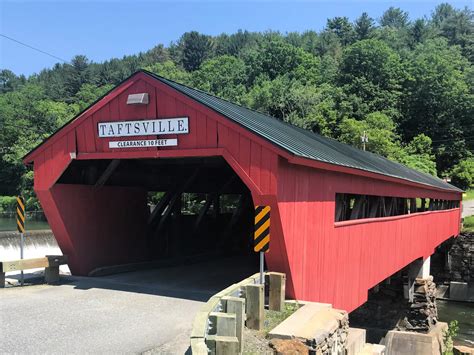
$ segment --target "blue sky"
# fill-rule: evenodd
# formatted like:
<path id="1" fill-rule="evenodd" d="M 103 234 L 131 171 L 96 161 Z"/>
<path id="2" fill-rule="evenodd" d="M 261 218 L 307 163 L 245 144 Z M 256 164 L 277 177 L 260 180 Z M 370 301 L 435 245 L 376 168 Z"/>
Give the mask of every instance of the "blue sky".
<path id="1" fill-rule="evenodd" d="M 178 39 L 183 32 L 194 30 L 213 35 L 234 32 L 240 29 L 254 31 L 277 30 L 282 32 L 303 31 L 308 29 L 321 30 L 325 25 L 326 19 L 335 16 L 346 16 L 353 20 L 366 10 L 373 18 L 377 18 L 390 6 L 397 6 L 409 12 L 411 18 L 418 18 L 429 14 L 440 1 L 380 1 L 373 0 L 351 1 L 242 1 L 238 2 L 222 1 L 188 1 L 182 2 L 148 1 L 17 1 L 0 0 L 0 33 L 26 43 L 67 60 L 77 54 L 84 54 L 90 59 L 99 62 L 108 59 L 147 50 L 159 43 L 167 44 Z M 0 37 L 0 68 L 11 69 L 14 73 L 28 75 L 47 67 L 51 67 L 57 60 Z M 472 6 L 472 0 L 449 1 L 454 7 Z"/>

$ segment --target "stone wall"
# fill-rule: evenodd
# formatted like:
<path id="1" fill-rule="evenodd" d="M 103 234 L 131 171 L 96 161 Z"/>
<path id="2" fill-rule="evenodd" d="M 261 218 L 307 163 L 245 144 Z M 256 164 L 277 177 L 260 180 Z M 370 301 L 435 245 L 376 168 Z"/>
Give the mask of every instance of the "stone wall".
<path id="1" fill-rule="evenodd" d="M 431 272 L 437 284 L 446 283 L 452 281 L 473 283 L 474 279 L 474 233 L 462 233 L 455 238 L 451 238 L 439 246 L 431 258 Z"/>
<path id="2" fill-rule="evenodd" d="M 448 259 L 447 266 L 451 281 L 470 282 L 474 282 L 474 233 L 463 233 L 456 238 L 455 238 L 451 247 L 448 252 Z"/>
<path id="3" fill-rule="evenodd" d="M 409 308 L 406 317 L 401 321 L 397 327 L 400 330 L 405 330 L 423 332 L 429 331 L 437 322 L 438 313 L 436 303 L 436 285 L 433 281 L 433 277 L 431 276 L 426 279 L 416 278 L 414 286 L 414 293 L 413 302 L 409 304 Z"/>
<path id="4" fill-rule="evenodd" d="M 311 339 L 307 340 L 306 344 L 309 348 L 311 352 L 317 355 L 334 354 L 338 354 L 342 352 L 342 349 L 347 349 L 347 344 L 349 328 L 349 320 L 347 312 L 341 310 L 331 309 L 335 321 L 334 325 L 321 330 L 320 334 Z"/>

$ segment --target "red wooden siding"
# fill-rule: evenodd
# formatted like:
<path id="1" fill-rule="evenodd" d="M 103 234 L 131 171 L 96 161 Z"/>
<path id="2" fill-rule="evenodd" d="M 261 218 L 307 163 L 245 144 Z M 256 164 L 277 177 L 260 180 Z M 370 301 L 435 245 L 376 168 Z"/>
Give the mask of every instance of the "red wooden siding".
<path id="1" fill-rule="evenodd" d="M 458 199 L 458 194 L 431 192 L 396 184 L 304 167 L 281 162 L 278 177 L 278 205 L 284 237 L 295 294 L 298 298 L 330 302 L 336 307 L 351 311 L 367 300 L 367 290 L 416 259 L 429 256 L 434 252 L 434 248 L 446 239 L 459 233 L 460 209 L 427 212 L 401 216 L 341 222 L 335 222 L 335 192 L 344 192 L 387 196 L 410 197 L 418 197 L 422 194 L 427 194 L 434 198 Z"/>
<path id="2" fill-rule="evenodd" d="M 266 258 L 270 270 L 287 272 L 288 294 L 299 299 L 334 303 L 335 307 L 352 310 L 365 301 L 368 289 L 417 258 L 430 255 L 438 244 L 459 232 L 460 209 L 422 213 L 406 216 L 342 222 L 335 223 L 335 193 L 351 193 L 406 197 L 426 197 L 444 199 L 460 199 L 460 194 L 427 187 L 418 184 L 293 157 L 287 153 L 217 113 L 140 72 L 125 82 L 75 120 L 62 129 L 39 148 L 28 155 L 25 162 L 34 162 L 35 188 L 53 230 L 63 251 L 72 256 L 70 266 L 74 273 L 85 274 L 93 268 L 112 262 L 127 262 L 127 249 L 132 247 L 125 237 L 148 212 L 140 210 L 135 215 L 123 216 L 119 212 L 120 198 L 143 203 L 143 192 L 124 188 L 109 188 L 97 193 L 84 186 L 74 187 L 55 184 L 73 158 L 79 159 L 119 159 L 200 156 L 222 156 L 250 189 L 255 204 L 268 204 L 272 206 L 271 246 Z M 136 119 L 177 117 L 189 116 L 189 134 L 165 137 L 178 139 L 178 147 L 108 149 L 109 140 L 148 139 L 153 137 L 98 138 L 97 122 L 132 120 Z M 118 233 L 119 245 L 105 258 L 99 253 L 88 254 L 88 249 L 94 247 L 99 250 Z M 148 92 L 150 101 L 148 105 L 125 105 L 128 94 Z M 101 220 L 111 221 L 121 217 L 120 229 L 106 230 Z M 104 206 L 109 211 L 106 216 L 101 213 Z M 131 253 L 130 261 L 139 254 Z M 110 198 L 114 206 L 106 203 Z"/>

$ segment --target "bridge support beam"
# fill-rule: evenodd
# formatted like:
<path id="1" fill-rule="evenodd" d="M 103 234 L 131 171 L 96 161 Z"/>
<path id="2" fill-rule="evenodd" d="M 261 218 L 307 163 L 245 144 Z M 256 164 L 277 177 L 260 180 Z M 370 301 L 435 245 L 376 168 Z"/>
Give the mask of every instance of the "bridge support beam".
<path id="1" fill-rule="evenodd" d="M 408 276 L 408 301 L 413 302 L 414 287 L 415 279 L 418 278 L 427 279 L 430 275 L 430 256 L 425 259 L 418 259 L 413 262 L 409 265 Z"/>

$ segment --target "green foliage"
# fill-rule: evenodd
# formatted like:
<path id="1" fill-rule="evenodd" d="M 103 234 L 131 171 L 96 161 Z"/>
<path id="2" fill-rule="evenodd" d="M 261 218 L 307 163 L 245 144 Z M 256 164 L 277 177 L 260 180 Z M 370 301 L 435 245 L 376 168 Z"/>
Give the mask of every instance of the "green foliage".
<path id="1" fill-rule="evenodd" d="M 168 60 L 162 63 L 156 63 L 152 65 L 148 66 L 143 69 L 145 69 L 156 74 L 167 78 L 171 80 L 179 82 L 185 84 L 189 83 L 191 75 L 187 72 L 181 68 L 176 65 L 172 60 Z"/>
<path id="2" fill-rule="evenodd" d="M 470 135 L 474 128 L 472 121 L 474 110 L 474 96 L 469 86 L 466 69 L 472 70 L 466 58 L 464 58 L 458 47 L 449 47 L 445 40 L 437 39 L 428 41 L 417 46 L 407 59 L 406 69 L 407 75 L 404 85 L 405 94 L 403 98 L 401 127 L 406 139 L 410 139 L 417 132 L 422 132 L 431 137 L 436 144 L 435 152 L 437 159 L 437 166 L 439 171 L 446 171 L 451 166 L 468 156 L 469 146 L 464 142 L 463 137 Z"/>
<path id="3" fill-rule="evenodd" d="M 199 33 L 195 31 L 191 31 L 183 34 L 178 43 L 176 53 L 180 62 L 185 70 L 189 71 L 193 71 L 199 68 L 201 64 L 205 59 L 209 58 L 212 52 L 213 46 L 211 37 Z"/>
<path id="4" fill-rule="evenodd" d="M 273 329 L 279 324 L 281 323 L 299 309 L 302 306 L 298 302 L 292 303 L 287 303 L 285 302 L 283 310 L 279 312 L 280 311 L 265 310 L 265 316 L 264 327 L 263 331 L 265 336 Z"/>
<path id="5" fill-rule="evenodd" d="M 451 172 L 451 180 L 453 184 L 462 189 L 465 190 L 469 189 L 474 183 L 474 158 L 470 158 L 460 162 L 454 166 Z"/>
<path id="6" fill-rule="evenodd" d="M 226 99 L 236 102 L 240 102 L 242 97 L 246 91 L 245 83 L 247 78 L 246 73 L 247 69 L 245 63 L 240 59 L 232 56 L 224 55 L 203 62 L 200 68 L 193 73 L 191 81 L 192 82 L 192 86 Z"/>
<path id="7" fill-rule="evenodd" d="M 16 204 L 17 204 L 16 200 L 16 196 L 0 196 L 0 213 L 5 212 L 14 212 L 16 209 Z"/>
<path id="8" fill-rule="evenodd" d="M 444 340 L 445 350 L 442 355 L 448 355 L 453 354 L 453 338 L 455 338 L 458 334 L 459 330 L 458 321 L 454 320 L 449 323 L 448 328 L 444 333 L 443 336 Z"/>
<path id="9" fill-rule="evenodd" d="M 344 118 L 340 125 L 340 140 L 344 142 L 360 148 L 362 148 L 361 137 L 365 131 L 368 137 L 367 150 L 374 153 L 387 157 L 392 156 L 395 149 L 397 149 L 397 137 L 395 133 L 395 126 L 393 120 L 389 118 L 385 113 L 375 112 L 366 116 L 364 120 L 358 120 L 350 118 Z"/>
<path id="10" fill-rule="evenodd" d="M 141 68 L 269 114 L 281 120 L 361 148 L 360 137 L 365 130 L 369 138 L 366 149 L 426 173 L 442 176 L 452 176 L 452 181 L 460 186 L 469 186 L 474 178 L 471 170 L 474 147 L 474 90 L 474 28 L 473 11 L 467 8 L 459 9 L 446 3 L 437 5 L 430 17 L 409 20 L 408 13 L 393 7 L 384 12 L 377 25 L 366 12 L 352 22 L 347 17 L 335 17 L 327 20 L 326 28 L 319 32 L 309 30 L 302 33 L 254 32 L 240 30 L 235 33 L 210 36 L 193 31 L 184 33 L 177 42 L 167 46 L 159 44 L 148 51 L 96 63 L 81 55 L 73 57 L 70 64 L 57 64 L 30 77 L 18 76 L 6 69 L 0 70 L 0 195 L 14 196 L 22 190 L 31 209 L 39 208 L 32 191 L 32 173 L 20 162 L 23 155 L 109 90 L 137 70 Z"/>
<path id="11" fill-rule="evenodd" d="M 474 231 L 474 216 L 468 216 L 463 219 L 463 232 L 469 232 L 473 233 Z"/>
<path id="12" fill-rule="evenodd" d="M 355 33 L 353 25 L 349 21 L 348 17 L 335 17 L 335 18 L 327 20 L 326 30 L 333 33 L 338 37 L 341 44 L 344 45 L 349 45 L 354 41 L 355 37 Z M 363 25 L 367 26 L 367 22 Z M 364 20 L 367 21 L 367 19 Z M 368 31 L 368 29 L 365 30 Z"/>
<path id="13" fill-rule="evenodd" d="M 407 27 L 408 23 L 408 19 L 409 17 L 408 13 L 404 11 L 399 8 L 390 7 L 389 9 L 385 11 L 380 19 L 380 25 L 384 27 L 403 28 Z"/>
<path id="14" fill-rule="evenodd" d="M 360 118 L 372 112 L 382 112 L 392 117 L 398 117 L 397 110 L 402 88 L 402 66 L 400 56 L 387 45 L 383 42 L 373 39 L 359 41 L 345 49 L 340 68 L 339 82 L 342 86 L 352 107 L 351 117 Z"/>
<path id="15" fill-rule="evenodd" d="M 474 188 L 469 188 L 463 195 L 463 199 L 464 201 L 469 200 L 473 200 L 474 198 Z"/>
<path id="16" fill-rule="evenodd" d="M 98 86 L 91 84 L 83 84 L 80 89 L 76 94 L 76 102 L 80 111 L 84 110 L 86 108 L 99 98 L 104 95 L 113 88 L 113 85 L 107 84 L 102 86 Z"/>
<path id="17" fill-rule="evenodd" d="M 360 17 L 356 19 L 354 29 L 356 36 L 357 40 L 362 40 L 370 38 L 374 30 L 374 20 L 367 14 L 369 13 L 364 12 Z"/>
<path id="18" fill-rule="evenodd" d="M 432 151 L 432 143 L 431 139 L 427 136 L 423 134 L 419 134 L 412 139 L 404 148 L 400 150 L 398 156 L 394 159 L 403 164 L 416 170 L 427 173 L 432 175 L 436 175 L 436 168 L 435 157 Z"/>

